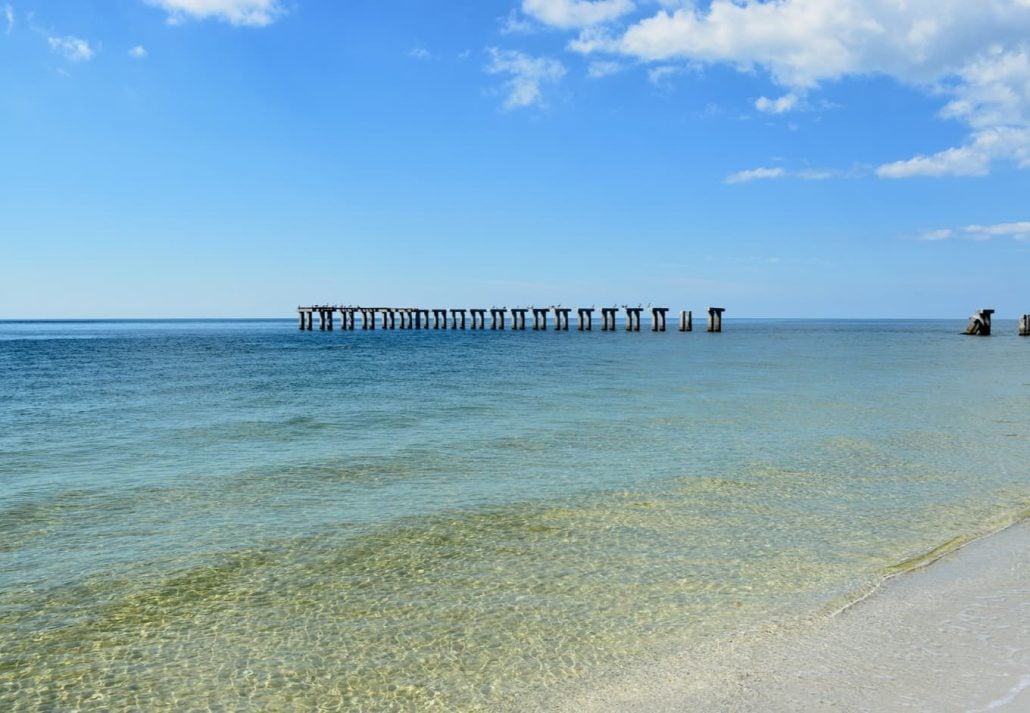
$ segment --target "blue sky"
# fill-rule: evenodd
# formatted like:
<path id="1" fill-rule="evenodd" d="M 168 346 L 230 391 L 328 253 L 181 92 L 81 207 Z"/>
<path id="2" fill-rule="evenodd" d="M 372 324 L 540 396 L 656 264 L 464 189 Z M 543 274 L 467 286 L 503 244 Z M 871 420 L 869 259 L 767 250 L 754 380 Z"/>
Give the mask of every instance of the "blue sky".
<path id="1" fill-rule="evenodd" d="M 478 306 L 526 304 L 663 303 L 675 309 L 724 305 L 728 316 L 964 317 L 980 306 L 995 307 L 1004 318 L 1030 309 L 1030 0 L 809 0 L 692 2 L 675 0 L 486 0 L 464 3 L 276 0 L 0 0 L 0 318 L 240 316 L 291 316 L 296 304 L 318 302 Z"/>

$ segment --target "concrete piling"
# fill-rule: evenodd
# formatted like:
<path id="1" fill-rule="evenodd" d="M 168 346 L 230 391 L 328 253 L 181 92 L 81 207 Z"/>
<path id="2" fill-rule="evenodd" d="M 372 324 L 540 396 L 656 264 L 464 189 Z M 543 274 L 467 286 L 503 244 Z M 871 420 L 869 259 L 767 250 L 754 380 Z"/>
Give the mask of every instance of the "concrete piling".
<path id="1" fill-rule="evenodd" d="M 490 308 L 491 318 L 491 330 L 505 330 L 505 318 L 506 308 Z"/>
<path id="2" fill-rule="evenodd" d="M 657 331 L 666 332 L 666 314 L 669 308 L 657 307 L 651 307 L 652 319 L 651 331 Z"/>
<path id="3" fill-rule="evenodd" d="M 577 319 L 578 331 L 590 331 L 592 327 L 592 316 L 593 308 L 579 308 L 577 311 Z"/>
<path id="4" fill-rule="evenodd" d="M 626 331 L 640 331 L 640 314 L 643 308 L 635 307 L 624 306 L 626 314 Z"/>
<path id="5" fill-rule="evenodd" d="M 485 330 L 485 309 L 475 308 L 469 310 L 471 317 L 471 327 L 474 331 L 476 329 Z"/>
<path id="6" fill-rule="evenodd" d="M 512 320 L 512 329 L 522 331 L 526 330 L 526 314 L 529 309 L 523 308 L 511 308 Z"/>
<path id="7" fill-rule="evenodd" d="M 617 307 L 607 307 L 601 308 L 602 320 L 602 331 L 614 331 L 615 329 Z"/>
<path id="8" fill-rule="evenodd" d="M 725 308 L 717 307 L 710 307 L 708 310 L 708 332 L 722 332 L 722 314 L 725 310 Z"/>
<path id="9" fill-rule="evenodd" d="M 1019 319 L 1019 332 L 1018 332 L 1020 336 L 1030 336 L 1030 314 L 1023 314 Z"/>
<path id="10" fill-rule="evenodd" d="M 555 327 L 557 331 L 568 331 L 569 325 L 569 316 L 570 308 L 554 307 L 553 310 L 555 314 Z"/>
<path id="11" fill-rule="evenodd" d="M 452 319 L 452 329 L 458 329 L 458 317 L 460 313 L 460 329 L 465 330 L 466 328 L 466 309 L 451 309 Z"/>
<path id="12" fill-rule="evenodd" d="M 548 308 L 532 308 L 533 316 L 533 330 L 547 330 L 547 316 Z"/>
<path id="13" fill-rule="evenodd" d="M 995 310 L 984 308 L 979 310 L 971 316 L 968 324 L 965 330 L 965 335 L 990 336 L 991 332 L 991 316 Z"/>
<path id="14" fill-rule="evenodd" d="M 692 311 L 682 310 L 680 314 L 679 331 L 683 332 L 692 331 Z"/>

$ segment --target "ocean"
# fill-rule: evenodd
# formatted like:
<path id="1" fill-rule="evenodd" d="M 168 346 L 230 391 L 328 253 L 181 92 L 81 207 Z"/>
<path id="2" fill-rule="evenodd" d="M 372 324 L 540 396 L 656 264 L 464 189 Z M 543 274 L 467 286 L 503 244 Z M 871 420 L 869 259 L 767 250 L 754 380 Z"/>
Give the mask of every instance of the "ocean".
<path id="1" fill-rule="evenodd" d="M 1030 515 L 1030 339 L 1017 337 L 1014 320 L 995 320 L 992 338 L 962 337 L 963 321 L 725 320 L 723 333 L 530 331 L 299 331 L 292 320 L 213 321 L 0 322 L 0 709 L 7 711 L 260 710 L 429 711 L 534 710 L 558 693 L 669 651 L 697 649 L 724 667 L 733 641 L 816 625 L 875 588 L 885 577 Z"/>

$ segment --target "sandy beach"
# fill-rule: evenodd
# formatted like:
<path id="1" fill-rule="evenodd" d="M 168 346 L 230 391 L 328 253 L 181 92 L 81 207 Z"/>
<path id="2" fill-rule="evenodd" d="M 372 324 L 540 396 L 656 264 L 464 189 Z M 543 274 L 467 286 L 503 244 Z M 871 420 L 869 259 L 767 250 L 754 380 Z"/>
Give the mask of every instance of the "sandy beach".
<path id="1" fill-rule="evenodd" d="M 869 596 L 838 613 L 793 632 L 782 632 L 669 656 L 654 665 L 611 676 L 603 686 L 575 692 L 548 709 L 558 711 L 845 711 L 1010 712 L 1030 710 L 1030 523 L 1025 521 L 976 541 L 920 569 L 889 578 Z"/>

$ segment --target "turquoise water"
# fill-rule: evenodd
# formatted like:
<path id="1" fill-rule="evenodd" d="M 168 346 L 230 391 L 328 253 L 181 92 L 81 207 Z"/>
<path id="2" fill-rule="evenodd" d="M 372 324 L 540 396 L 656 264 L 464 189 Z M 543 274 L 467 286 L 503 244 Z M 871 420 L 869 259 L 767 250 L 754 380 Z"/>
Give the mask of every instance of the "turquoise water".
<path id="1" fill-rule="evenodd" d="M 829 610 L 923 553 L 1026 516 L 1030 503 L 1030 339 L 1016 338 L 1014 322 L 999 320 L 990 339 L 961 337 L 959 321 L 728 321 L 723 334 L 399 331 L 302 333 L 288 321 L 0 323 L 0 710 L 93 709 L 516 710 L 656 651 L 719 641 L 772 624 L 785 627 Z"/>

